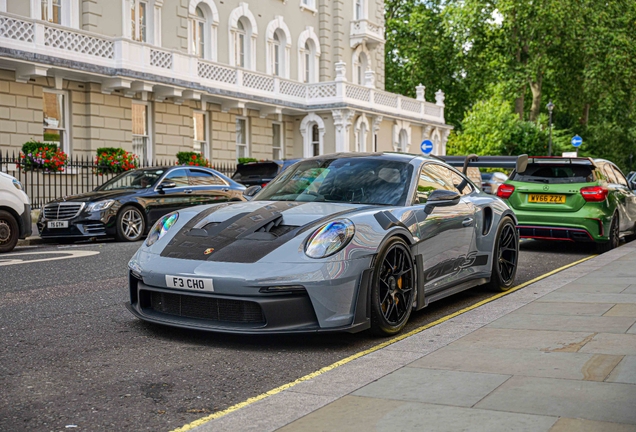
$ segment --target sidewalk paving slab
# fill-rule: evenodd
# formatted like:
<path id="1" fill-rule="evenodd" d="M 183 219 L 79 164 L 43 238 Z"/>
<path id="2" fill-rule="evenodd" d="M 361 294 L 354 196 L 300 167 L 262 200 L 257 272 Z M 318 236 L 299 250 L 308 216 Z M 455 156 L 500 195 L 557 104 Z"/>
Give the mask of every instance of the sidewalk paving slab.
<path id="1" fill-rule="evenodd" d="M 567 269 L 510 294 L 396 342 L 266 398 L 201 425 L 195 431 L 354 431 L 465 431 L 636 432 L 636 272 L 636 246 L 634 242 Z"/>

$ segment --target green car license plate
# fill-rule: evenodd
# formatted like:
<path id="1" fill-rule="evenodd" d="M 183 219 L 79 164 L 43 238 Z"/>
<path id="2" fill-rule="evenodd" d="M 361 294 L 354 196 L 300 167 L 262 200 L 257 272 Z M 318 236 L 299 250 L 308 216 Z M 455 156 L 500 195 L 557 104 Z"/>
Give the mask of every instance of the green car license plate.
<path id="1" fill-rule="evenodd" d="M 530 203 L 545 203 L 564 204 L 566 201 L 566 195 L 548 194 L 529 194 L 528 201 Z"/>

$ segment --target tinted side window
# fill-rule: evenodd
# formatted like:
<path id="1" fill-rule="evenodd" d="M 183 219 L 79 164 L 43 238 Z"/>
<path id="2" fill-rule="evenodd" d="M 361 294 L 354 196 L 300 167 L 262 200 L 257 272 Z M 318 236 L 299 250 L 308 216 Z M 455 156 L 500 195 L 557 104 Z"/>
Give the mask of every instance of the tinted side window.
<path id="1" fill-rule="evenodd" d="M 213 174 L 206 171 L 190 169 L 190 185 L 195 186 L 207 186 L 211 185 L 218 186 L 223 186 L 227 184 L 219 177 Z"/>
<path id="2" fill-rule="evenodd" d="M 187 171 L 186 169 L 177 169 L 168 173 L 164 180 L 165 181 L 175 182 L 176 186 L 177 187 L 189 186 Z"/>
<path id="3" fill-rule="evenodd" d="M 428 195 L 435 190 L 450 190 L 459 192 L 453 184 L 452 175 L 451 171 L 445 167 L 435 164 L 427 164 L 422 167 L 418 181 L 417 191 L 416 191 L 418 203 L 426 203 L 428 199 Z"/>

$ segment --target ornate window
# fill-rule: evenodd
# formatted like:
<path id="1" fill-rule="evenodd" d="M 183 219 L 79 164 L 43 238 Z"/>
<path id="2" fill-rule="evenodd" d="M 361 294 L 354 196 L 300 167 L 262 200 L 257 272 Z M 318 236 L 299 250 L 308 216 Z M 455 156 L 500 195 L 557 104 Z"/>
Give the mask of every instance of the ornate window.
<path id="1" fill-rule="evenodd" d="M 147 43 L 147 20 L 148 6 L 146 1 L 136 0 L 131 1 L 131 39 Z"/>
<path id="2" fill-rule="evenodd" d="M 370 67 L 369 59 L 370 57 L 368 50 L 362 44 L 354 51 L 353 58 L 353 80 L 354 84 L 362 85 L 366 85 L 365 73 Z"/>
<path id="3" fill-rule="evenodd" d="M 233 10 L 230 14 L 229 22 L 230 42 L 230 65 L 241 67 L 248 69 L 255 69 L 256 63 L 256 43 L 258 31 L 256 21 L 247 3 L 240 3 L 240 6 Z"/>
<path id="4" fill-rule="evenodd" d="M 266 31 L 268 60 L 267 65 L 267 73 L 284 78 L 289 78 L 290 67 L 289 63 L 291 47 L 291 35 L 287 26 L 284 22 L 282 16 L 276 16 L 274 20 L 269 23 Z"/>
<path id="5" fill-rule="evenodd" d="M 192 19 L 192 53 L 198 57 L 203 58 L 205 51 L 205 17 L 200 7 L 197 7 L 195 11 L 196 15 Z"/>
<path id="6" fill-rule="evenodd" d="M 132 102 L 132 141 L 133 153 L 139 156 L 141 162 L 148 164 L 152 162 L 152 147 L 150 139 L 151 135 L 150 130 L 151 122 L 149 116 L 149 108 L 148 103 L 140 102 Z"/>
<path id="7" fill-rule="evenodd" d="M 304 145 L 303 146 L 303 157 L 311 157 L 323 154 L 324 152 L 324 141 L 325 127 L 324 122 L 321 117 L 314 113 L 309 113 L 302 121 L 300 127 L 300 131 L 303 138 Z"/>
<path id="8" fill-rule="evenodd" d="M 79 28 L 79 15 L 80 17 L 79 6 L 80 0 L 30 0 L 31 14 L 32 18 L 41 20 L 69 27 Z M 6 2 L 0 1 L 0 4 L 5 3 L 4 11 L 6 11 Z M 22 0 L 21 1 L 26 2 L 29 0 Z M 0 9 L 3 9 L 1 5 Z"/>
<path id="9" fill-rule="evenodd" d="M 318 75 L 320 52 L 320 47 L 319 40 L 312 27 L 308 27 L 305 31 L 301 33 L 298 44 L 299 50 L 299 65 L 298 81 L 309 83 L 318 82 Z"/>
<path id="10" fill-rule="evenodd" d="M 58 24 L 62 24 L 61 13 L 62 6 L 61 4 L 61 0 L 42 0 L 41 8 L 41 14 L 42 20 Z"/>
<path id="11" fill-rule="evenodd" d="M 217 39 L 218 13 L 215 4 L 212 0 L 191 0 L 189 8 L 189 25 L 190 29 L 189 44 L 189 52 L 197 57 L 206 59 L 216 61 L 217 55 L 216 43 Z"/>
<path id="12" fill-rule="evenodd" d="M 282 124 L 280 123 L 272 123 L 272 158 L 275 160 L 283 159 L 284 155 L 283 137 Z"/>
<path id="13" fill-rule="evenodd" d="M 401 120 L 395 120 L 393 127 L 393 145 L 394 151 L 403 152 L 408 152 L 410 147 L 411 141 L 411 127 L 409 122 Z"/>
<path id="14" fill-rule="evenodd" d="M 67 122 L 68 114 L 68 101 L 66 92 L 57 90 L 45 89 L 42 94 L 43 100 L 43 142 L 54 144 L 68 155 L 71 151 L 71 147 L 68 135 L 68 126 Z"/>
<path id="15" fill-rule="evenodd" d="M 248 119 L 243 117 L 236 117 L 236 149 L 237 159 L 244 158 L 249 156 L 249 148 L 248 125 Z"/>
<path id="16" fill-rule="evenodd" d="M 193 151 L 199 153 L 204 157 L 208 159 L 210 158 L 208 123 L 207 119 L 208 119 L 207 113 L 202 111 L 193 111 L 193 126 L 194 132 Z"/>
<path id="17" fill-rule="evenodd" d="M 354 130 L 355 142 L 355 152 L 367 152 L 367 144 L 370 128 L 369 122 L 365 114 L 364 115 L 359 116 L 355 124 Z"/>

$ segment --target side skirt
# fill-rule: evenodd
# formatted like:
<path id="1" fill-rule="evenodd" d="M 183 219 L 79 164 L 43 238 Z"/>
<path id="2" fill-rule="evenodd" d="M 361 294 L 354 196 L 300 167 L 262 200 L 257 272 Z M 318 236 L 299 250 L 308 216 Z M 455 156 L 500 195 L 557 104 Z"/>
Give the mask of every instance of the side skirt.
<path id="1" fill-rule="evenodd" d="M 481 274 L 484 277 L 469 280 L 456 285 L 452 285 L 447 288 L 444 288 L 437 292 L 428 296 L 426 304 L 439 300 L 458 293 L 474 287 L 480 285 L 490 282 L 490 275 Z"/>

